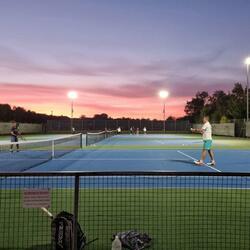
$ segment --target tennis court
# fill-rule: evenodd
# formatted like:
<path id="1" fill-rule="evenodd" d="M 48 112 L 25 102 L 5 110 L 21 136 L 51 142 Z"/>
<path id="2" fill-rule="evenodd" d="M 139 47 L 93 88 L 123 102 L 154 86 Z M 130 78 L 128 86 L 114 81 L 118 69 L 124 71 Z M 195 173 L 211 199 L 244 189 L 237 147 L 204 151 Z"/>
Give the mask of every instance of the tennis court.
<path id="1" fill-rule="evenodd" d="M 199 158 L 202 143 L 200 137 L 195 135 L 156 134 L 144 135 L 116 135 L 112 136 L 90 134 L 86 137 L 78 135 L 54 139 L 40 145 L 24 148 L 20 145 L 20 152 L 11 154 L 4 149 L 1 154 L 6 158 L 1 158 L 1 163 L 8 164 L 0 172 L 10 172 L 1 175 L 0 187 L 1 197 L 0 211 L 1 217 L 0 241 L 1 249 L 50 249 L 50 221 L 40 209 L 22 208 L 22 192 L 26 189 L 50 189 L 51 201 L 50 211 L 55 214 L 65 210 L 73 213 L 77 207 L 79 221 L 90 240 L 98 237 L 97 241 L 86 247 L 86 249 L 99 250 L 110 249 L 111 243 L 110 239 L 113 233 L 134 229 L 147 233 L 154 239 L 150 249 L 160 250 L 171 249 L 250 249 L 250 243 L 250 176 L 249 171 L 250 161 L 248 140 L 222 137 L 215 138 L 216 168 L 212 168 L 206 165 L 201 167 L 193 165 L 193 160 Z M 35 166 L 31 156 L 44 162 L 40 161 Z M 78 198 L 74 195 L 78 191 Z"/>
<path id="2" fill-rule="evenodd" d="M 159 134 L 143 135 L 119 135 L 107 137 L 106 139 L 97 134 L 92 134 L 88 136 L 88 145 L 86 148 L 86 136 L 76 135 L 63 137 L 50 140 L 34 141 L 27 143 L 20 144 L 20 152 L 16 153 L 9 153 L 9 143 L 1 152 L 1 172 L 11 172 L 22 171 L 41 172 L 48 171 L 52 172 L 59 171 L 122 171 L 126 170 L 131 171 L 175 171 L 186 172 L 190 171 L 203 172 L 250 172 L 250 144 L 249 140 L 245 139 L 225 138 L 221 137 L 215 138 L 214 145 L 217 163 L 216 167 L 202 166 L 196 166 L 192 163 L 195 159 L 199 159 L 202 143 L 200 137 L 195 135 L 179 135 L 169 134 L 163 135 Z M 52 152 L 51 147 L 54 147 Z"/>

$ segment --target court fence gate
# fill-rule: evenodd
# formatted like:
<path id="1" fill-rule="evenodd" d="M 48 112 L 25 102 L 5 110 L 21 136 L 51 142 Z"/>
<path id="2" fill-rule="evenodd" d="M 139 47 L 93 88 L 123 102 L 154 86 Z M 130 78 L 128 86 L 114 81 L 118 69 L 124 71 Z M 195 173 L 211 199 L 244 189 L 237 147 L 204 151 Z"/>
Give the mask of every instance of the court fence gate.
<path id="1" fill-rule="evenodd" d="M 77 173 L 0 173 L 0 249 L 51 249 L 51 221 L 39 206 L 46 206 L 53 216 L 64 210 L 74 214 L 75 221 L 79 222 L 89 241 L 99 238 L 85 249 L 97 250 L 110 250 L 112 234 L 132 230 L 148 234 L 152 239 L 150 249 L 161 250 L 172 249 L 250 249 L 250 177 L 249 173 L 161 172 L 81 172 Z"/>

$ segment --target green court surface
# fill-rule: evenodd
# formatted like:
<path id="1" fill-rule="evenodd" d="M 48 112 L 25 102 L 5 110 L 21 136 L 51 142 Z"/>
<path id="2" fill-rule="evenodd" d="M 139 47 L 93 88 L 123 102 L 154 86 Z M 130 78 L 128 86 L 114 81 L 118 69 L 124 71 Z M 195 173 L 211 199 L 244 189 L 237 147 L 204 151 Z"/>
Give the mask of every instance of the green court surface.
<path id="1" fill-rule="evenodd" d="M 201 147 L 201 135 L 197 134 L 176 134 L 171 134 L 162 135 L 156 134 L 150 134 L 150 137 L 144 136 L 143 135 L 131 137 L 122 136 L 113 138 L 112 144 L 100 143 L 88 147 L 88 149 L 123 149 L 127 150 L 132 149 L 196 149 Z M 213 145 L 214 149 L 238 149 L 245 150 L 250 149 L 250 138 L 240 138 L 220 136 L 213 136 Z M 24 137 L 25 141 L 31 141 L 53 139 L 70 135 L 68 134 L 36 134 L 32 135 L 24 135 Z M 0 141 L 5 142 L 10 142 L 9 136 L 0 136 Z M 155 144 L 151 141 L 155 139 Z M 24 141 L 24 140 L 20 139 L 20 141 Z"/>
<path id="2" fill-rule="evenodd" d="M 99 143 L 96 145 L 92 145 L 87 149 L 122 149 L 126 150 L 141 149 L 159 149 L 157 150 L 166 149 L 198 149 L 202 147 L 202 142 L 201 135 L 191 134 L 167 134 L 163 135 L 151 134 L 150 135 L 130 136 L 126 136 L 124 135 L 113 137 L 111 143 Z M 250 150 L 250 138 L 237 138 L 233 137 L 213 136 L 213 149 L 225 149 L 246 150 Z"/>
<path id="3" fill-rule="evenodd" d="M 160 250 L 171 249 L 206 249 L 210 250 L 233 249 L 250 249 L 250 243 L 249 239 L 250 229 L 249 211 L 250 205 L 250 190 L 233 190 L 229 191 L 225 189 L 182 189 L 175 188 L 171 189 L 80 189 L 80 196 L 79 221 L 89 240 L 99 237 L 96 242 L 86 248 L 94 250 L 110 249 L 111 243 L 110 239 L 113 233 L 120 231 L 135 229 L 149 234 L 153 239 L 153 245 L 150 249 Z M 50 219 L 38 209 L 22 209 L 21 204 L 21 193 L 14 190 L 5 190 L 2 197 L 9 206 L 7 211 L 1 202 L 0 213 L 5 219 L 0 228 L 0 235 L 4 237 L 0 239 L 0 249 L 14 250 L 19 249 L 50 249 Z M 58 190 L 54 189 L 52 193 L 53 200 L 51 208 L 52 213 L 58 213 L 61 209 L 72 211 L 73 198 L 73 189 Z M 22 230 L 14 225 L 24 225 Z M 7 236 L 13 235 L 13 238 Z"/>

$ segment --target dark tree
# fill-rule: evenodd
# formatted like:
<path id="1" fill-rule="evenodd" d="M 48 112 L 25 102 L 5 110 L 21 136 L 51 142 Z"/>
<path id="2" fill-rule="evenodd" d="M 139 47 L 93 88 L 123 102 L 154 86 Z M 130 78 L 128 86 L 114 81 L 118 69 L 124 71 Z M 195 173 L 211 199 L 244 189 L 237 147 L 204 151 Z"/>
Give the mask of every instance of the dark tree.
<path id="1" fill-rule="evenodd" d="M 244 119 L 246 116 L 246 89 L 243 88 L 242 84 L 238 83 L 236 83 L 231 93 L 230 94 L 230 100 L 228 110 L 228 115 L 231 117 L 229 118 L 238 119 Z"/>
<path id="2" fill-rule="evenodd" d="M 185 107 L 185 112 L 189 118 L 190 121 L 193 122 L 198 122 L 201 118 L 201 116 L 205 113 L 203 113 L 205 105 L 206 105 L 209 98 L 209 96 L 207 92 L 203 91 L 204 92 L 197 92 L 196 96 L 190 101 L 188 101 Z"/>
<path id="3" fill-rule="evenodd" d="M 103 113 L 102 114 L 98 114 L 94 115 L 94 117 L 93 118 L 97 120 L 107 120 L 109 118 L 107 114 Z"/>
<path id="4" fill-rule="evenodd" d="M 0 121 L 7 122 L 13 119 L 12 113 L 11 106 L 7 104 L 0 104 Z"/>

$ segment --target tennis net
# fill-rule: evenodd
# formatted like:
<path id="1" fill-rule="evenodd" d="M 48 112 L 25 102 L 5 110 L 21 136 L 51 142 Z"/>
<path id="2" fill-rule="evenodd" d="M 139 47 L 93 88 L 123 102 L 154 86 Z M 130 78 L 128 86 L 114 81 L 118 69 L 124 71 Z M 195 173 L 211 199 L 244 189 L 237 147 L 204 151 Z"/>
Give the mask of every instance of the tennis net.
<path id="1" fill-rule="evenodd" d="M 42 164 L 53 159 L 54 158 L 58 158 L 64 155 L 82 147 L 82 134 L 76 134 L 63 137 L 47 140 L 26 141 L 1 143 L 0 146 L 0 172 L 21 172 L 25 171 Z"/>
<path id="2" fill-rule="evenodd" d="M 104 131 L 96 133 L 93 133 L 87 132 L 86 137 L 86 146 L 89 146 L 104 140 L 115 135 L 116 135 L 117 131 L 116 130 L 112 130 L 110 131 Z"/>

